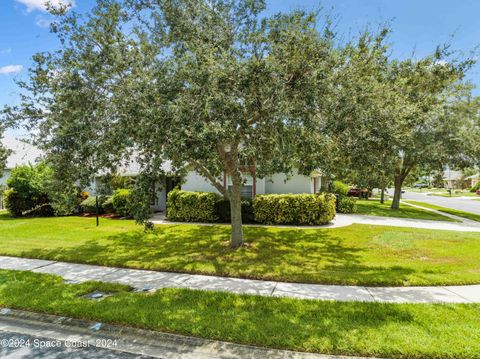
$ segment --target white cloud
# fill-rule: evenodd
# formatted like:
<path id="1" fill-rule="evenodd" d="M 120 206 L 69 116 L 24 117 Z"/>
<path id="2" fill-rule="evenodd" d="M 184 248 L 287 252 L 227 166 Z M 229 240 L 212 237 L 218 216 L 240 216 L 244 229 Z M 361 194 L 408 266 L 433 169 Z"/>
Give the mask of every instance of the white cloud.
<path id="1" fill-rule="evenodd" d="M 5 49 L 0 49 L 0 54 L 10 54 L 12 50 L 11 48 L 3 48 Z"/>
<path id="2" fill-rule="evenodd" d="M 22 71 L 23 67 L 22 65 L 6 65 L 8 66 L 0 67 L 0 74 L 14 74 L 19 72 Z"/>
<path id="3" fill-rule="evenodd" d="M 35 24 L 40 27 L 43 28 L 48 28 L 50 25 L 52 21 L 49 19 L 42 16 L 38 16 L 36 19 Z"/>
<path id="4" fill-rule="evenodd" d="M 74 6 L 76 1 L 72 0 L 19 0 L 15 0 L 18 2 L 23 4 L 27 7 L 27 11 L 30 12 L 35 11 L 33 10 L 47 11 L 47 8 L 46 3 L 49 2 L 54 6 L 65 5 L 70 5 Z"/>

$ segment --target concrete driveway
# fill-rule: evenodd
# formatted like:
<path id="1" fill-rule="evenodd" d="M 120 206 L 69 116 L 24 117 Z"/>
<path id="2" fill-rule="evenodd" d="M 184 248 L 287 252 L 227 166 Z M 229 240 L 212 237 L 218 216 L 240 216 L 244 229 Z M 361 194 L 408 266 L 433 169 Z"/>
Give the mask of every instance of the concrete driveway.
<path id="1" fill-rule="evenodd" d="M 425 193 L 410 192 L 406 191 L 402 196 L 402 199 L 412 200 L 416 201 L 423 202 L 454 209 L 473 213 L 480 214 L 480 201 L 463 198 L 454 197 L 450 197 L 430 196 Z M 389 189 L 388 193 L 393 196 L 393 189 Z"/>

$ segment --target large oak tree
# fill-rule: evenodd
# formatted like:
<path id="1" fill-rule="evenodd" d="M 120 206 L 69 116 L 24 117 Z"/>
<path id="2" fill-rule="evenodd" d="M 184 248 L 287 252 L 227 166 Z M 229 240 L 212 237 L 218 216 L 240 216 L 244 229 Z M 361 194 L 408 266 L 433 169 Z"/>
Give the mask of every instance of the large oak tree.
<path id="1" fill-rule="evenodd" d="M 148 214 L 148 193 L 152 181 L 162 174 L 162 164 L 169 159 L 175 168 L 189 166 L 207 179 L 231 203 L 232 248 L 243 245 L 241 210 L 241 191 L 246 172 L 254 168 L 258 178 L 276 172 L 291 172 L 294 168 L 307 174 L 315 165 L 301 155 L 322 150 L 316 145 L 322 142 L 323 134 L 318 133 L 318 119 L 327 114 L 335 70 L 340 60 L 333 43 L 333 35 L 327 24 L 317 23 L 317 14 L 298 11 L 266 18 L 261 13 L 266 9 L 264 0 L 132 0 L 125 2 L 110 0 L 98 0 L 95 8 L 85 16 L 72 12 L 65 14 L 65 9 L 55 11 L 60 19 L 53 27 L 61 42 L 59 51 L 37 54 L 29 81 L 20 84 L 25 90 L 21 105 L 7 110 L 8 117 L 18 123 L 24 121 L 40 131 L 38 139 L 54 167 L 65 179 L 74 178 L 86 183 L 96 174 L 105 170 L 114 171 L 123 162 L 135 159 L 143 169 L 136 183 L 136 196 L 139 200 L 138 218 L 145 220 Z M 231 189 L 223 182 L 224 175 L 231 179 Z"/>

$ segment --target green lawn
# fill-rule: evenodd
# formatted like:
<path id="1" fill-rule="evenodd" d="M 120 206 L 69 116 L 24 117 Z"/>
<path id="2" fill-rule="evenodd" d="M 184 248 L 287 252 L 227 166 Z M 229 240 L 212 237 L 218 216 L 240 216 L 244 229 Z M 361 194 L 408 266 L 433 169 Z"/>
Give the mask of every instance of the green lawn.
<path id="1" fill-rule="evenodd" d="M 442 212 L 447 213 L 461 217 L 480 222 L 480 215 L 468 212 L 458 210 L 444 207 L 431 204 L 422 202 L 407 200 L 405 202 L 420 206 L 422 206 L 426 208 L 434 209 Z"/>
<path id="2" fill-rule="evenodd" d="M 298 229 L 263 227 L 245 227 L 246 246 L 236 251 L 229 249 L 230 227 L 225 225 L 208 226 L 192 225 L 161 225 L 152 233 L 146 233 L 132 221 L 103 219 L 99 228 L 95 228 L 95 219 L 76 217 L 51 218 L 13 219 L 0 214 L 0 255 L 7 255 L 134 268 L 219 275 L 249 278 L 299 282 L 360 285 L 434 285 L 480 283 L 480 266 L 478 260 L 480 249 L 480 233 L 472 233 L 363 225 L 326 229 Z"/>
<path id="3" fill-rule="evenodd" d="M 475 193 L 469 192 L 470 191 L 465 191 L 457 193 L 453 191 L 452 192 L 451 196 L 448 192 L 435 193 L 429 194 L 433 196 L 450 197 L 466 197 L 464 196 L 471 197 L 475 197 L 479 196 Z"/>
<path id="4" fill-rule="evenodd" d="M 396 210 L 390 209 L 391 201 L 386 201 L 382 205 L 379 200 L 372 199 L 367 200 L 358 200 L 357 203 L 358 214 L 367 215 L 391 217 L 404 218 L 424 219 L 429 220 L 434 220 L 459 222 L 455 220 L 437 213 L 413 207 L 400 205 L 400 209 Z"/>
<path id="5" fill-rule="evenodd" d="M 254 345 L 320 353 L 402 358 L 480 358 L 480 305 L 474 304 L 443 305 L 439 304 L 393 304 L 304 300 L 253 296 L 181 289 L 162 289 L 153 294 L 131 293 L 125 286 L 92 282 L 80 284 L 65 284 L 60 277 L 24 272 L 0 271 L 0 306 L 14 308 L 161 331 Z M 96 290 L 106 291 L 115 294 L 100 301 L 89 300 L 81 296 Z"/>

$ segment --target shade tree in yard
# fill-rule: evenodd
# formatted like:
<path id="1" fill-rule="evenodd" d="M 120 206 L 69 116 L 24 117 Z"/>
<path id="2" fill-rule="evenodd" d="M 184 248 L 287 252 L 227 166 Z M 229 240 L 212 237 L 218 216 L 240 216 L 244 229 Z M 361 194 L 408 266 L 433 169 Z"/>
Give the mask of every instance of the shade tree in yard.
<path id="1" fill-rule="evenodd" d="M 29 80 L 20 84 L 24 91 L 21 105 L 6 109 L 6 117 L 15 124 L 25 123 L 39 131 L 38 143 L 47 151 L 51 165 L 66 179 L 75 178 L 86 184 L 96 173 L 116 170 L 120 164 L 134 159 L 140 164 L 141 173 L 135 184 L 135 197 L 138 201 L 136 219 L 146 220 L 149 213 L 149 195 L 152 181 L 162 175 L 165 161 L 170 159 L 174 168 L 189 166 L 207 179 L 224 196 L 230 201 L 232 230 L 231 246 L 235 248 L 243 244 L 241 209 L 241 190 L 246 172 L 254 168 L 258 177 L 277 172 L 291 172 L 295 167 L 306 174 L 314 167 L 313 162 L 299 159 L 302 152 L 312 151 L 323 135 L 316 132 L 318 117 L 325 113 L 331 99 L 332 77 L 340 60 L 327 22 L 319 23 L 317 14 L 299 11 L 267 17 L 262 16 L 266 6 L 263 0 L 133 0 L 122 2 L 111 0 L 98 0 L 94 9 L 86 15 L 54 9 L 59 18 L 52 28 L 62 42 L 59 51 L 34 55 L 35 66 L 31 69 Z M 223 181 L 223 175 L 230 177 L 231 189 Z"/>

